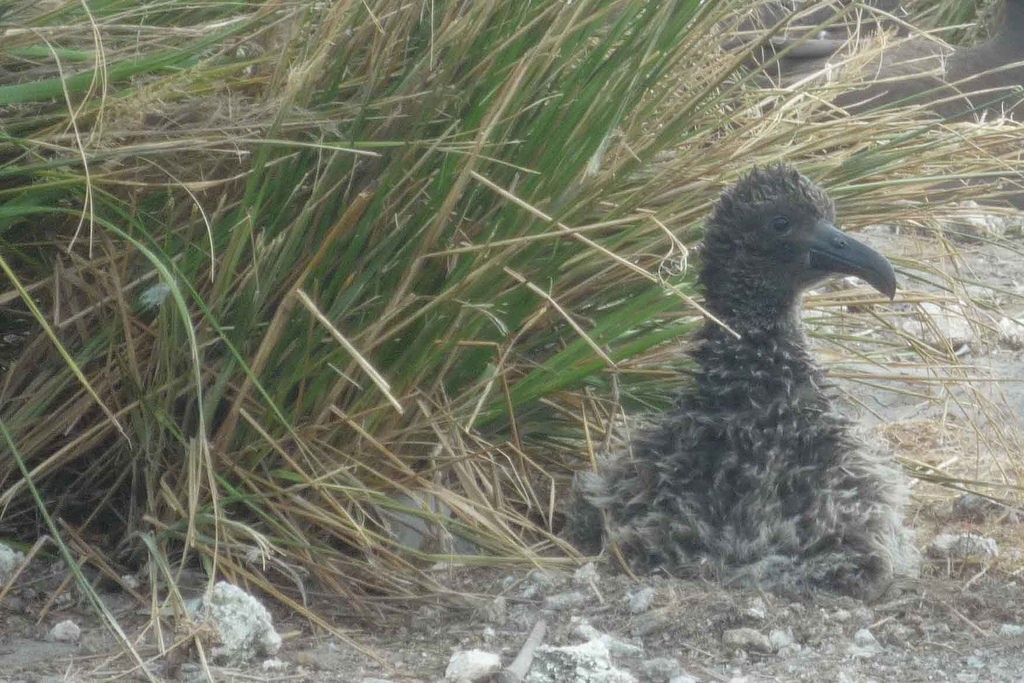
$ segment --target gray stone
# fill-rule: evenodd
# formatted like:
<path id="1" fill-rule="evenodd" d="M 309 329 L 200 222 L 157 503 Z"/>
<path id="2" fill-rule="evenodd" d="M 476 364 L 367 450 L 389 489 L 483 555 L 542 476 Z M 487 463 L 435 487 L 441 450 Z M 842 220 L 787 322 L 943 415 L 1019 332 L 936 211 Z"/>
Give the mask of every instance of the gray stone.
<path id="1" fill-rule="evenodd" d="M 641 665 L 641 670 L 646 679 L 653 681 L 669 681 L 685 673 L 680 664 L 676 659 L 669 657 L 659 657 L 645 660 Z"/>
<path id="2" fill-rule="evenodd" d="M 840 608 L 835 611 L 831 616 L 832 619 L 837 622 L 842 623 L 849 621 L 852 615 L 848 610 Z"/>
<path id="3" fill-rule="evenodd" d="M 954 534 L 944 533 L 935 536 L 928 548 L 928 555 L 934 558 L 943 559 L 978 559 L 993 558 L 998 556 L 998 545 L 994 539 L 971 533 L 958 533 Z"/>
<path id="4" fill-rule="evenodd" d="M 989 208 L 981 206 L 973 200 L 968 200 L 958 204 L 960 210 L 956 216 L 949 219 L 951 229 L 965 236 L 987 238 L 999 238 L 1020 233 L 1021 229 L 1021 216 L 1015 213 L 1007 214 L 994 212 Z"/>
<path id="5" fill-rule="evenodd" d="M 634 636 L 649 636 L 665 629 L 678 617 L 678 611 L 672 608 L 665 607 L 648 612 L 637 617 L 630 630 Z"/>
<path id="6" fill-rule="evenodd" d="M 772 629 L 768 637 L 771 647 L 774 652 L 778 652 L 791 645 L 795 642 L 794 636 L 789 629 Z"/>
<path id="7" fill-rule="evenodd" d="M 742 611 L 743 615 L 758 621 L 764 621 L 767 617 L 767 607 L 764 602 L 759 596 L 751 600 L 747 608 Z"/>
<path id="8" fill-rule="evenodd" d="M 6 584 L 20 565 L 24 562 L 25 556 L 19 551 L 14 550 L 6 545 L 0 543 L 0 586 Z"/>
<path id="9" fill-rule="evenodd" d="M 968 316 L 965 312 L 965 305 L 958 302 L 941 305 L 933 302 L 918 303 L 915 318 L 906 320 L 901 324 L 904 331 L 918 338 L 924 339 L 932 343 L 948 343 L 954 350 L 974 342 L 976 334 Z"/>
<path id="10" fill-rule="evenodd" d="M 56 624 L 49 632 L 46 639 L 52 642 L 77 643 L 81 640 L 82 633 L 80 628 L 73 620 L 65 620 Z"/>
<path id="11" fill-rule="evenodd" d="M 802 652 L 803 648 L 799 643 L 793 643 L 781 648 L 780 648 L 776 654 L 781 658 L 785 659 L 797 656 Z"/>
<path id="12" fill-rule="evenodd" d="M 521 592 L 522 597 L 529 599 L 538 598 L 550 592 L 555 586 L 555 578 L 551 573 L 541 570 L 532 570 L 527 577 L 526 583 Z"/>
<path id="13" fill-rule="evenodd" d="M 499 595 L 487 604 L 484 609 L 485 617 L 488 622 L 500 625 L 506 622 L 508 615 L 508 607 L 506 598 Z"/>
<path id="14" fill-rule="evenodd" d="M 610 634 L 601 632 L 595 628 L 584 618 L 574 617 L 571 621 L 575 635 L 586 641 L 599 640 L 607 646 L 611 654 L 616 656 L 637 657 L 643 656 L 644 652 L 642 647 L 625 641 Z"/>
<path id="15" fill-rule="evenodd" d="M 729 648 L 744 650 L 751 650 L 760 652 L 769 653 L 773 651 L 771 643 L 768 637 L 756 630 L 751 628 L 738 628 L 724 631 L 722 637 L 723 645 Z"/>
<path id="16" fill-rule="evenodd" d="M 281 638 L 274 629 L 271 616 L 264 606 L 255 598 L 237 586 L 223 581 L 217 583 L 200 611 L 203 618 L 216 628 L 221 643 L 212 649 L 212 655 L 217 660 L 235 663 L 246 662 L 258 657 L 271 657 L 277 654 L 281 645 Z"/>
<path id="17" fill-rule="evenodd" d="M 397 544 L 411 549 L 426 552 L 438 552 L 468 555 L 478 554 L 478 549 L 472 542 L 451 533 L 445 526 L 443 521 L 453 516 L 451 509 L 433 495 L 422 493 L 411 495 L 401 493 L 391 496 L 391 504 L 378 507 L 381 516 L 387 525 L 392 537 Z"/>
<path id="18" fill-rule="evenodd" d="M 633 614 L 639 614 L 648 611 L 651 607 L 656 596 L 656 592 L 654 588 L 647 586 L 642 586 L 628 592 L 626 598 L 629 611 Z"/>
<path id="19" fill-rule="evenodd" d="M 865 628 L 861 628 L 854 634 L 852 643 L 848 649 L 851 655 L 858 658 L 870 658 L 879 652 L 882 648 L 869 629 Z"/>
<path id="20" fill-rule="evenodd" d="M 1002 624 L 999 629 L 999 635 L 1006 637 L 1011 637 L 1015 638 L 1024 636 L 1024 626 L 1016 624 Z"/>
<path id="21" fill-rule="evenodd" d="M 1024 323 L 1019 322 L 1004 316 L 999 321 L 997 325 L 997 329 L 999 341 L 1002 345 L 1015 350 L 1019 350 L 1024 349 Z"/>
<path id="22" fill-rule="evenodd" d="M 866 628 L 862 628 L 855 633 L 853 639 L 854 643 L 863 647 L 878 647 L 878 642 L 870 630 Z"/>
<path id="23" fill-rule="evenodd" d="M 560 593 L 547 596 L 544 600 L 544 606 L 546 609 L 559 610 L 573 609 L 586 605 L 590 599 L 586 594 L 576 591 Z"/>
<path id="24" fill-rule="evenodd" d="M 261 665 L 262 670 L 268 672 L 281 672 L 285 671 L 289 668 L 290 664 L 282 659 L 272 658 L 263 661 Z"/>
<path id="25" fill-rule="evenodd" d="M 445 680 L 457 683 L 477 683 L 489 679 L 501 669 L 501 659 L 499 655 L 481 650 L 467 650 L 455 652 L 450 659 L 445 672 Z"/>
<path id="26" fill-rule="evenodd" d="M 597 568 L 593 561 L 581 566 L 574 572 L 573 579 L 574 583 L 579 586 L 588 586 L 596 584 L 599 580 L 599 576 Z"/>
<path id="27" fill-rule="evenodd" d="M 1019 523 L 1019 515 L 1017 510 L 998 502 L 977 494 L 968 492 L 963 494 L 953 502 L 953 516 L 960 521 L 983 522 L 993 517 L 1004 516 L 1009 523 Z"/>

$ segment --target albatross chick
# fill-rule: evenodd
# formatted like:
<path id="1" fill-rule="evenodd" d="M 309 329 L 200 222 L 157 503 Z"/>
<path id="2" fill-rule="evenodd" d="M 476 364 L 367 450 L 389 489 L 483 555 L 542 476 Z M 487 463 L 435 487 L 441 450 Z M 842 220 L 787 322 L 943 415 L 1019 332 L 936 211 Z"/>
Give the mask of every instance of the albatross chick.
<path id="1" fill-rule="evenodd" d="M 827 381 L 808 353 L 800 321 L 802 291 L 833 274 L 857 275 L 891 299 L 897 289 L 893 268 L 882 255 L 834 227 L 834 207 L 826 193 L 786 164 L 755 169 L 722 194 L 707 223 L 700 277 L 709 310 L 740 336 L 710 320 L 704 325 L 694 357 L 697 365 L 693 385 L 622 454 L 603 463 L 598 472 L 580 474 L 568 520 L 569 536 L 584 550 L 596 553 L 604 536 L 615 544 L 636 570 L 694 576 L 710 569 L 721 578 L 771 589 L 824 588 L 855 595 L 870 595 L 896 574 L 914 574 L 918 557 L 901 519 L 907 495 L 904 476 L 888 457 L 855 437 L 852 422 L 834 410 Z"/>

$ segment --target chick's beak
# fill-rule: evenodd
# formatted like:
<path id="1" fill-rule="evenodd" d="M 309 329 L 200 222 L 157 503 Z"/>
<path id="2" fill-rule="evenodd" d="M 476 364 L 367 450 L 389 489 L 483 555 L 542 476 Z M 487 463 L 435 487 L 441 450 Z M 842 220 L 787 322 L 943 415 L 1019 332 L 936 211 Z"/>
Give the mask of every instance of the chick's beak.
<path id="1" fill-rule="evenodd" d="M 861 278 L 877 290 L 892 299 L 896 290 L 896 277 L 891 263 L 877 251 L 843 232 L 827 221 L 819 221 L 815 226 L 809 246 L 809 266 L 816 277 L 823 277 L 832 274 L 842 274 L 855 276 Z"/>

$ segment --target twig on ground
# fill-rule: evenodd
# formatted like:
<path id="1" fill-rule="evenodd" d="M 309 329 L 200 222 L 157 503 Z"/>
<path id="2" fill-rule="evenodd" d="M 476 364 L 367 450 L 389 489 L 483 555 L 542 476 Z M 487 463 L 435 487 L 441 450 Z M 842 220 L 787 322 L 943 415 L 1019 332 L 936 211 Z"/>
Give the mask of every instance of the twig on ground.
<path id="1" fill-rule="evenodd" d="M 496 679 L 497 683 L 522 683 L 531 666 L 536 648 L 542 643 L 547 627 L 545 619 L 538 619 L 521 649 L 511 664 L 498 673 Z"/>

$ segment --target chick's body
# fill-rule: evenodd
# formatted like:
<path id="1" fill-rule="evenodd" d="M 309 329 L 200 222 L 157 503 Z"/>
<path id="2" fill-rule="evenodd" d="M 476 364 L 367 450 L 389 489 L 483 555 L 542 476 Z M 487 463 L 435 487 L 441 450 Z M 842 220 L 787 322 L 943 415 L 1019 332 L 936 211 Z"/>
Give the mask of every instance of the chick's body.
<path id="1" fill-rule="evenodd" d="M 913 574 L 917 556 L 901 520 L 907 496 L 903 475 L 887 456 L 855 437 L 851 422 L 835 411 L 824 375 L 812 362 L 800 327 L 799 304 L 802 290 L 829 272 L 851 272 L 874 279 L 876 285 L 888 290 L 890 274 L 878 275 L 863 270 L 860 252 L 840 264 L 814 250 L 832 249 L 841 263 L 855 247 L 833 226 L 832 202 L 808 180 L 784 165 L 754 171 L 724 194 L 708 224 L 701 277 L 709 308 L 730 330 L 711 320 L 705 325 L 694 357 L 698 366 L 692 383 L 670 411 L 658 417 L 627 451 L 604 462 L 599 472 L 580 475 L 577 484 L 580 497 L 570 521 L 576 540 L 587 550 L 596 550 L 599 529 L 617 546 L 637 570 L 662 570 L 672 574 L 695 574 L 709 569 L 722 578 L 771 588 L 828 588 L 851 594 L 869 593 L 894 574 Z"/>

